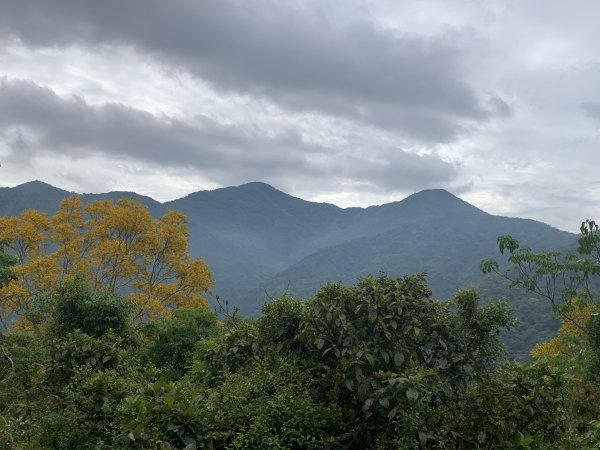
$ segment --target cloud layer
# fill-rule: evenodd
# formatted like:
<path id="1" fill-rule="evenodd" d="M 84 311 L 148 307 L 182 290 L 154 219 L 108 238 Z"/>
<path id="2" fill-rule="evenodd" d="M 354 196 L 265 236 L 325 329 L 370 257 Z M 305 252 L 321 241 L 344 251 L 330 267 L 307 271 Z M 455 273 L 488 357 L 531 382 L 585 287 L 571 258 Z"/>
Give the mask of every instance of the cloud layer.
<path id="1" fill-rule="evenodd" d="M 285 180 L 298 172 L 313 180 L 328 178 L 330 183 L 350 183 L 370 184 L 385 190 L 413 189 L 422 185 L 447 182 L 455 175 L 455 168 L 432 154 L 421 156 L 394 149 L 394 162 L 353 157 L 347 158 L 338 150 L 309 144 L 291 129 L 271 136 L 257 128 L 220 124 L 206 117 L 198 116 L 189 121 L 160 116 L 117 103 L 108 103 L 101 106 L 91 106 L 81 97 L 60 97 L 50 89 L 39 86 L 30 81 L 3 78 L 0 82 L 0 131 L 13 152 L 12 159 L 16 161 L 50 153 L 68 155 L 75 160 L 95 155 L 105 156 L 108 161 L 126 158 L 151 164 L 194 169 L 203 174 L 205 178 L 227 184 L 263 179 L 285 185 Z M 314 155 L 328 155 L 327 157 L 313 158 Z M 339 158 L 345 158 L 340 165 Z"/>
<path id="2" fill-rule="evenodd" d="M 343 26 L 312 10 L 275 1 L 261 0 L 252 3 L 232 0 L 179 0 L 168 2 L 158 0 L 104 1 L 61 0 L 50 2 L 40 0 L 28 2 L 13 0 L 3 7 L 0 26 L 4 33 L 18 37 L 25 44 L 37 47 L 66 46 L 76 43 L 92 46 L 107 45 L 131 45 L 175 67 L 180 67 L 220 89 L 261 97 L 289 109 L 321 112 L 398 130 L 413 138 L 429 142 L 445 142 L 455 139 L 463 129 L 462 121 L 484 120 L 491 112 L 483 108 L 477 95 L 465 81 L 465 73 L 460 64 L 460 50 L 443 37 L 427 38 L 412 34 L 397 34 L 378 27 L 367 19 Z"/>
<path id="3" fill-rule="evenodd" d="M 582 218 L 600 216 L 600 192 L 596 174 L 600 156 L 600 60 L 596 44 L 600 39 L 596 20 L 600 6 L 577 0 L 573 4 L 549 0 L 542 11 L 535 1 L 464 2 L 458 0 L 394 1 L 326 0 L 172 0 L 104 0 L 4 0 L 0 20 L 0 157 L 3 161 L 2 184 L 13 184 L 37 177 L 74 190 L 131 188 L 166 200 L 192 190 L 262 180 L 306 198 L 361 205 L 395 200 L 422 188 L 443 187 L 492 212 L 536 218 L 573 230 Z"/>

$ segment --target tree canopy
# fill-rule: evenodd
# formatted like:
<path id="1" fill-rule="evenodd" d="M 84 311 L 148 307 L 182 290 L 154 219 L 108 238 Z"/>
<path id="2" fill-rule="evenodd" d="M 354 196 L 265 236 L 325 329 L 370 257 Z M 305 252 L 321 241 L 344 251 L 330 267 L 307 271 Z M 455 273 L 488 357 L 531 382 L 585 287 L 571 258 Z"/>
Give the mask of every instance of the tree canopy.
<path id="1" fill-rule="evenodd" d="M 35 307 L 34 303 L 39 294 L 49 291 L 57 281 L 73 279 L 77 274 L 87 279 L 94 290 L 108 294 L 126 294 L 133 301 L 137 318 L 141 320 L 162 316 L 179 307 L 206 307 L 207 303 L 203 296 L 213 284 L 209 269 L 200 258 L 192 259 L 188 252 L 188 237 L 186 216 L 172 210 L 158 219 L 153 218 L 144 205 L 134 200 L 122 199 L 115 203 L 105 200 L 83 205 L 79 197 L 73 196 L 63 200 L 57 213 L 51 216 L 35 210 L 28 210 L 17 216 L 0 218 L 0 238 L 13 265 L 10 269 L 12 276 L 0 290 L 0 314 L 5 322 L 11 317 L 19 316 L 16 326 L 27 327 L 33 325 L 27 316 Z"/>

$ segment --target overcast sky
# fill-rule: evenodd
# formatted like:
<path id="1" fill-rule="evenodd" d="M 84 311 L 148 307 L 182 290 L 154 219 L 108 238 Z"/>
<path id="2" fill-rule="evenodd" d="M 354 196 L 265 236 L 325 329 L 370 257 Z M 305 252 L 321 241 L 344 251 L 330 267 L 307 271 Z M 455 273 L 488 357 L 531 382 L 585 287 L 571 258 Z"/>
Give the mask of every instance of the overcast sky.
<path id="1" fill-rule="evenodd" d="M 76 192 L 135 191 L 165 201 L 197 191 L 261 180 L 301 198 L 347 206 L 364 206 L 398 200 L 425 188 L 444 188 L 490 213 L 537 219 L 573 232 L 584 218 L 600 218 L 600 2 L 579 1 L 329 0 L 0 0 L 0 186 L 13 186 L 36 178 Z"/>

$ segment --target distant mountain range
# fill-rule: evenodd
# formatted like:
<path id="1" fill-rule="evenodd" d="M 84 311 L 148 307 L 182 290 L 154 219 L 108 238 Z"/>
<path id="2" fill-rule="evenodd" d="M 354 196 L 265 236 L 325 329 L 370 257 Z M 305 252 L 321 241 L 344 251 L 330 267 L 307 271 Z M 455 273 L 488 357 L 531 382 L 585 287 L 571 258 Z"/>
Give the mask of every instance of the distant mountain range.
<path id="1" fill-rule="evenodd" d="M 153 215 L 158 216 L 171 209 L 185 213 L 189 217 L 190 251 L 193 256 L 201 256 L 212 270 L 216 283 L 213 291 L 249 315 L 258 314 L 263 301 L 284 291 L 308 297 L 328 281 L 355 282 L 358 277 L 381 272 L 393 276 L 426 271 L 433 294 L 440 298 L 450 297 L 456 289 L 469 286 L 479 286 L 484 296 L 501 292 L 497 279 L 484 278 L 479 271 L 479 260 L 497 256 L 496 237 L 508 233 L 536 249 L 562 249 L 574 246 L 576 236 L 536 221 L 490 215 L 444 190 L 424 190 L 397 202 L 365 208 L 340 208 L 334 205 L 306 201 L 289 195 L 263 183 L 254 182 L 244 185 L 194 193 L 180 199 L 164 203 L 131 192 L 116 192 L 80 195 L 85 203 L 100 199 L 135 198 L 145 203 Z M 17 215 L 29 207 L 54 214 L 61 199 L 71 193 L 35 180 L 13 188 L 0 188 L 0 215 Z M 515 297 L 516 293 L 506 291 L 506 296 Z"/>

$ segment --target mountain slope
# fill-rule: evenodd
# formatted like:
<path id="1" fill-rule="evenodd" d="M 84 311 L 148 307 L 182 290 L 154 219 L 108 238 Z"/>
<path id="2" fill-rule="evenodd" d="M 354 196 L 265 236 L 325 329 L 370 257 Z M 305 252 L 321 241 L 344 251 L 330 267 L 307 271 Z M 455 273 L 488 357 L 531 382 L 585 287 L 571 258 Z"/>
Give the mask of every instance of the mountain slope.
<path id="1" fill-rule="evenodd" d="M 53 213 L 57 208 L 61 200 L 66 196 L 70 195 L 70 193 L 61 189 L 56 188 L 40 181 L 33 181 L 11 188 L 4 187 L 0 188 L 0 215 L 10 216 L 19 214 L 25 210 L 31 208 L 49 213 Z"/>
<path id="2" fill-rule="evenodd" d="M 320 286 L 330 281 L 353 283 L 361 276 L 385 272 L 391 276 L 426 271 L 433 293 L 440 298 L 449 297 L 456 289 L 468 286 L 480 286 L 484 297 L 503 295 L 509 298 L 526 319 L 527 328 L 513 340 L 523 355 L 536 337 L 545 337 L 555 329 L 547 308 L 522 293 L 508 290 L 494 279 L 482 277 L 479 271 L 479 260 L 497 256 L 496 237 L 509 233 L 536 249 L 556 249 L 573 248 L 576 239 L 574 235 L 531 220 L 492 216 L 444 190 L 425 190 L 393 203 L 365 208 L 340 208 L 334 205 L 310 202 L 291 196 L 263 183 L 251 183 L 240 186 L 197 192 L 165 204 L 131 192 L 81 195 L 84 202 L 105 199 L 134 198 L 146 204 L 156 218 L 172 208 L 182 212 L 189 218 L 190 252 L 194 257 L 201 256 L 212 270 L 216 283 L 213 291 L 247 314 L 258 314 L 262 302 L 286 290 L 302 296 L 310 296 Z M 38 181 L 11 188 L 0 188 L 0 215 L 16 215 L 29 207 L 51 213 L 55 212 L 61 199 L 73 194 Z"/>
<path id="3" fill-rule="evenodd" d="M 552 247 L 561 246 L 573 240 L 573 235 L 534 221 L 492 216 L 443 190 L 436 189 L 419 192 L 397 202 L 365 208 L 340 208 L 334 205 L 310 202 L 291 196 L 263 183 L 249 183 L 244 185 L 194 193 L 183 198 L 162 204 L 148 197 L 129 192 L 113 192 L 102 194 L 82 194 L 84 203 L 103 199 L 134 198 L 146 204 L 155 217 L 172 208 L 189 216 L 190 252 L 193 256 L 202 256 L 212 270 L 216 281 L 215 292 L 228 299 L 246 312 L 256 312 L 267 294 L 274 294 L 286 288 L 301 295 L 309 295 L 320 285 L 330 280 L 340 280 L 352 284 L 358 276 L 384 271 L 392 275 L 422 271 L 428 272 L 435 294 L 446 297 L 456 288 L 479 281 L 479 259 L 496 256 L 495 241 L 498 235 L 511 233 L 533 246 Z M 73 194 L 36 180 L 13 188 L 0 188 L 0 215 L 16 215 L 28 207 L 51 213 L 55 212 L 61 199 Z"/>
<path id="4" fill-rule="evenodd" d="M 276 275 L 267 283 L 247 296 L 245 303 L 249 305 L 258 304 L 265 299 L 265 292 L 275 295 L 284 290 L 302 296 L 307 296 L 329 281 L 340 281 L 347 284 L 354 283 L 356 279 L 367 274 L 377 275 L 381 271 L 393 276 L 425 271 L 434 294 L 440 298 L 448 297 L 457 289 L 480 284 L 483 278 L 479 270 L 479 263 L 482 259 L 498 257 L 496 238 L 502 234 L 510 234 L 534 248 L 541 249 L 572 247 L 576 241 L 574 235 L 531 220 L 501 217 L 490 215 L 446 193 L 435 197 L 421 193 L 410 197 L 397 205 L 395 209 L 402 209 L 404 215 L 396 220 L 397 227 L 382 233 L 366 236 L 333 246 L 323 248 L 291 265 Z"/>

